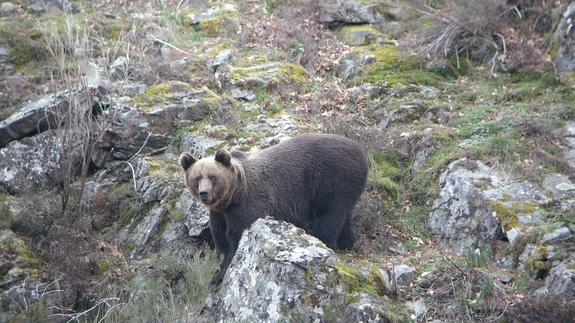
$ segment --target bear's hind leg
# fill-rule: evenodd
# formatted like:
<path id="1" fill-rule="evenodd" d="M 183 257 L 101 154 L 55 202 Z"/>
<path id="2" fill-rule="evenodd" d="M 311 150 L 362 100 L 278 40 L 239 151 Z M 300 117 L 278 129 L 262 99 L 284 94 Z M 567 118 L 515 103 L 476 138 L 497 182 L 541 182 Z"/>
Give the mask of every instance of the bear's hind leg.
<path id="1" fill-rule="evenodd" d="M 348 215 L 346 220 L 343 226 L 337 241 L 337 247 L 340 249 L 350 250 L 353 246 L 355 241 L 355 236 L 351 228 L 351 215 Z"/>
<path id="2" fill-rule="evenodd" d="M 312 221 L 312 229 L 313 235 L 321 240 L 330 248 L 335 251 L 338 247 L 338 238 L 339 238 L 347 219 L 346 213 L 342 213 L 342 208 L 338 205 L 332 205 L 328 209 L 317 212 Z"/>

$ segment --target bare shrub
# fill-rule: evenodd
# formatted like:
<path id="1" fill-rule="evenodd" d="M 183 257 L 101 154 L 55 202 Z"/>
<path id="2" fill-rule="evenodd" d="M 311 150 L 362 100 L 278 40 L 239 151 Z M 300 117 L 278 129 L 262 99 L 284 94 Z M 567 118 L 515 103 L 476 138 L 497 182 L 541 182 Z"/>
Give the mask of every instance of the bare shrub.
<path id="1" fill-rule="evenodd" d="M 446 64 L 446 60 L 453 57 L 459 68 L 463 56 L 490 63 L 493 71 L 498 67 L 510 70 L 518 69 L 541 72 L 547 59 L 547 52 L 543 38 L 545 32 L 549 31 L 551 24 L 543 22 L 548 21 L 549 7 L 557 4 L 549 4 L 543 0 L 522 1 L 494 0 L 454 0 L 446 3 L 443 8 L 437 9 L 412 1 L 412 6 L 423 15 L 414 31 L 408 34 L 401 43 L 402 47 L 412 54 L 427 61 L 430 66 Z"/>
<path id="2" fill-rule="evenodd" d="M 101 101 L 103 93 L 99 93 L 99 87 L 89 82 L 99 82 L 95 65 L 90 62 L 95 56 L 90 46 L 90 40 L 87 30 L 74 24 L 73 19 L 66 19 L 62 30 L 58 30 L 45 26 L 44 31 L 46 47 L 54 62 L 56 75 L 52 75 L 53 80 L 58 78 L 67 98 L 67 103 L 64 108 L 58 107 L 58 111 L 46 111 L 48 118 L 54 119 L 52 123 L 57 126 L 61 152 L 61 166 L 63 177 L 62 208 L 67 209 L 71 193 L 71 184 L 75 176 L 80 175 L 80 189 L 76 197 L 77 202 L 81 196 L 90 167 L 91 156 L 98 141 L 104 133 L 106 119 L 97 117 L 103 108 L 105 103 Z"/>

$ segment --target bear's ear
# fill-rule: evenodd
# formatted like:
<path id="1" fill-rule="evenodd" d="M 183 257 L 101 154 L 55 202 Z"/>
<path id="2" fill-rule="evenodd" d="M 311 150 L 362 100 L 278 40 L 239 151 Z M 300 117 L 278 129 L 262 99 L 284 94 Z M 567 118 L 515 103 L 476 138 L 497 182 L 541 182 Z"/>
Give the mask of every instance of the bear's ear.
<path id="1" fill-rule="evenodd" d="M 198 160 L 190 154 L 188 153 L 182 153 L 179 159 L 179 162 L 182 167 L 184 171 L 187 171 L 189 167 L 190 167 Z"/>
<path id="2" fill-rule="evenodd" d="M 231 156 L 229 152 L 227 150 L 223 149 L 220 149 L 216 152 L 215 157 L 215 161 L 216 161 L 227 167 L 229 167 L 231 164 Z"/>

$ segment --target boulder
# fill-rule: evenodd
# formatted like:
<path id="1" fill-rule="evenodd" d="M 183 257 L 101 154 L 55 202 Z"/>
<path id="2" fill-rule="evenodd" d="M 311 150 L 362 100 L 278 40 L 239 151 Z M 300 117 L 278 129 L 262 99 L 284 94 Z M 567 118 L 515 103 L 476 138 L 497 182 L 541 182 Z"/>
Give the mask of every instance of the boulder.
<path id="1" fill-rule="evenodd" d="M 414 270 L 410 267 L 406 265 L 399 265 L 393 267 L 393 273 L 394 279 L 396 283 L 397 288 L 401 289 L 405 289 L 409 287 L 411 283 L 415 282 L 415 274 Z"/>
<path id="2" fill-rule="evenodd" d="M 517 181 L 511 175 L 502 173 L 480 162 L 463 158 L 450 164 L 447 169 L 440 177 L 440 184 L 442 188 L 439 197 L 433 202 L 433 209 L 428 219 L 428 224 L 440 243 L 461 254 L 473 249 L 487 245 L 491 240 L 508 240 L 513 243 L 519 234 L 524 231 L 524 227 L 540 224 L 544 205 L 551 201 L 538 187 L 528 181 Z"/>
<path id="3" fill-rule="evenodd" d="M 345 310 L 344 317 L 346 319 L 338 318 L 342 321 L 349 322 L 388 322 L 389 320 L 385 313 L 387 312 L 386 306 L 380 301 L 368 293 L 361 293 L 358 300 L 348 305 Z"/>
<path id="4" fill-rule="evenodd" d="M 85 92 L 90 92 L 93 96 L 93 106 L 85 108 L 87 113 L 91 113 L 101 110 L 104 101 L 100 96 L 108 92 L 107 84 L 96 77 L 92 76 L 86 76 L 87 89 L 77 89 L 73 91 L 62 91 L 48 95 L 26 105 L 6 119 L 0 122 L 0 147 L 4 146 L 13 140 L 17 140 L 49 129 L 58 127 L 63 120 L 59 117 L 68 107 L 69 100 L 71 95 L 85 96 Z"/>
<path id="5" fill-rule="evenodd" d="M 137 166 L 135 175 L 136 177 L 136 187 L 139 199 L 142 203 L 159 202 L 169 199 L 175 196 L 175 192 L 181 190 L 184 186 L 181 168 L 177 163 L 175 156 L 166 155 L 168 156 L 147 157 L 140 159 Z"/>
<path id="6" fill-rule="evenodd" d="M 561 135 L 564 140 L 566 144 L 566 148 L 564 152 L 564 157 L 568 165 L 573 169 L 575 169 L 575 122 L 571 121 L 565 125 L 562 131 Z"/>
<path id="7" fill-rule="evenodd" d="M 388 308 L 373 296 L 347 297 L 348 287 L 343 283 L 334 253 L 319 240 L 306 234 L 303 230 L 287 223 L 266 218 L 259 219 L 243 234 L 234 258 L 226 274 L 219 290 L 208 298 L 204 311 L 204 319 L 219 322 L 229 322 L 262 321 L 267 322 L 302 321 L 356 321 L 360 319 L 369 322 L 387 321 L 388 317 Z"/>
<path id="8" fill-rule="evenodd" d="M 2 2 L 0 5 L 0 14 L 7 15 L 13 12 L 16 8 L 15 4 L 11 2 Z"/>
<path id="9" fill-rule="evenodd" d="M 328 25 L 369 23 L 371 24 L 379 22 L 384 19 L 384 14 L 381 10 L 381 1 L 370 1 L 354 0 L 350 1 L 344 0 L 322 0 L 317 2 L 317 6 L 319 7 L 319 21 Z"/>
<path id="10" fill-rule="evenodd" d="M 195 241 L 211 241 L 211 238 L 209 224 L 209 213 L 208 209 L 195 199 L 187 189 L 183 189 L 180 199 L 176 204 L 176 208 L 180 213 L 184 215 L 184 223 L 188 236 L 192 238 Z"/>
<path id="11" fill-rule="evenodd" d="M 61 140 L 59 137 L 57 130 L 50 130 L 32 137 L 26 138 L 19 141 L 14 141 L 4 148 L 0 149 L 0 187 L 2 187 L 11 194 L 19 194 L 39 190 L 43 188 L 54 187 L 62 184 L 65 180 L 62 162 L 64 158 L 68 158 L 73 167 L 79 163 L 80 157 L 80 153 L 78 149 L 71 152 L 69 156 L 65 156 L 62 151 Z"/>
<path id="12" fill-rule="evenodd" d="M 28 104 L 18 111 L 6 119 L 0 122 L 0 147 L 4 146 L 13 140 L 17 140 L 57 126 L 53 114 L 61 113 L 68 105 L 69 95 L 65 92 L 59 92 L 54 94 L 48 95 L 34 102 Z"/>
<path id="13" fill-rule="evenodd" d="M 13 70 L 12 57 L 11 53 L 11 49 L 8 43 L 0 43 L 0 72 L 4 75 L 9 75 Z"/>
<path id="14" fill-rule="evenodd" d="M 449 117 L 447 113 L 437 108 L 432 108 L 420 103 L 403 104 L 399 108 L 384 112 L 380 122 L 379 123 L 379 127 L 384 128 L 388 128 L 395 125 L 409 123 L 422 119 L 426 119 L 436 123 L 446 124 L 449 119 Z"/>
<path id="15" fill-rule="evenodd" d="M 243 91 L 255 91 L 259 89 L 277 89 L 278 87 L 291 86 L 295 88 L 301 88 L 306 84 L 308 76 L 307 72 L 302 66 L 286 63 L 281 63 L 275 62 L 245 67 L 229 67 L 227 71 L 218 72 L 217 76 L 222 83 L 231 86 L 232 89 L 237 88 Z"/>
<path id="16" fill-rule="evenodd" d="M 112 120 L 111 124 L 104 132 L 96 146 L 92 161 L 102 167 L 107 158 L 119 160 L 127 160 L 137 153 L 145 154 L 165 148 L 169 145 L 170 139 L 167 134 L 172 131 L 173 125 L 167 114 L 157 113 L 151 117 L 144 111 L 135 107 L 131 99 L 123 97 L 115 99 L 112 104 L 115 108 L 111 111 L 106 111 L 104 115 Z M 156 121 L 162 119 L 163 117 L 163 121 Z"/>
<path id="17" fill-rule="evenodd" d="M 180 147 L 180 152 L 187 152 L 191 153 L 194 157 L 206 157 L 214 152 L 218 149 L 222 147 L 225 143 L 224 141 L 208 137 L 202 136 L 197 136 L 191 133 L 187 133 L 182 136 Z"/>
<path id="18" fill-rule="evenodd" d="M 74 13 L 79 11 L 74 4 L 67 0 L 28 0 L 28 9 L 34 13 L 38 14 L 42 14 L 48 10 L 56 10 L 61 11 L 67 13 Z"/>
<path id="19" fill-rule="evenodd" d="M 149 211 L 144 217 L 132 231 L 130 236 L 128 240 L 130 244 L 134 247 L 133 254 L 137 253 L 149 242 L 154 238 L 159 231 L 162 224 L 167 213 L 167 209 L 163 207 L 156 207 Z"/>
<path id="20" fill-rule="evenodd" d="M 372 43 L 378 38 L 382 36 L 380 32 L 371 26 L 367 25 L 361 25 L 357 26 L 345 26 L 341 28 L 338 32 L 338 38 L 343 42 L 348 45 L 353 46 L 361 46 L 368 45 Z"/>
<path id="21" fill-rule="evenodd" d="M 545 287 L 549 292 L 551 294 L 560 296 L 566 299 L 570 299 L 571 300 L 575 299 L 575 269 L 573 269 L 574 261 L 571 260 L 563 263 L 551 269 L 547 278 L 545 281 Z"/>
<path id="22" fill-rule="evenodd" d="M 234 4 L 229 3 L 225 3 L 220 5 L 216 5 L 195 13 L 191 13 L 189 17 L 191 25 L 196 27 L 203 32 L 204 35 L 209 37 L 228 36 L 234 35 L 240 29 L 239 18 L 239 14 Z"/>
<path id="23" fill-rule="evenodd" d="M 556 52 L 553 56 L 554 60 L 555 72 L 562 83 L 574 90 L 575 90 L 575 34 L 573 31 L 573 26 L 575 19 L 575 3 L 571 3 L 567 8 L 563 14 L 560 22 L 557 28 L 556 35 Z"/>
<path id="24" fill-rule="evenodd" d="M 363 73 L 366 65 L 372 64 L 376 62 L 376 57 L 368 53 L 359 55 L 352 53 L 346 55 L 339 61 L 336 72 L 338 77 L 345 81 L 350 80 L 359 75 Z"/>

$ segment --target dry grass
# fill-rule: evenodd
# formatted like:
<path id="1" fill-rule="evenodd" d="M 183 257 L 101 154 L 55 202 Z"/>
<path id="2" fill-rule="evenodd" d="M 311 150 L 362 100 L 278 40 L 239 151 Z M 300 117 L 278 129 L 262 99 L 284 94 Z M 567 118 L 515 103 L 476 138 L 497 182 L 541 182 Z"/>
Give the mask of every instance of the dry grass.
<path id="1" fill-rule="evenodd" d="M 447 2 L 440 10 L 421 4 L 413 3 L 413 7 L 422 14 L 421 21 L 416 29 L 407 36 L 401 43 L 402 47 L 415 56 L 427 60 L 429 65 L 441 65 L 452 59 L 459 69 L 463 64 L 462 60 L 468 58 L 490 63 L 493 72 L 499 67 L 509 71 L 520 69 L 528 71 L 542 71 L 547 61 L 547 49 L 543 39 L 545 35 L 552 27 L 549 23 L 545 23 L 550 17 L 552 6 L 561 5 L 557 3 L 549 4 L 545 1 L 473 0 L 475 1 L 455 0 Z"/>

